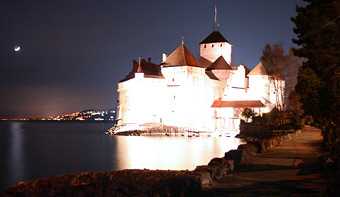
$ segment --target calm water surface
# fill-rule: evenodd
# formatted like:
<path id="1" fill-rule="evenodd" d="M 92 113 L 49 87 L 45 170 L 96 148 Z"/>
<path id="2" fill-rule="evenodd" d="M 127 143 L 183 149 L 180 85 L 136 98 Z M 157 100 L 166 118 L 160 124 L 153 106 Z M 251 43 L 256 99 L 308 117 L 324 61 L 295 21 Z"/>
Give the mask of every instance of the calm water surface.
<path id="1" fill-rule="evenodd" d="M 241 141 L 237 139 L 224 137 L 204 137 L 190 138 L 177 136 L 167 137 L 163 136 L 159 137 L 153 136 L 115 136 L 105 135 L 104 132 L 113 125 L 110 123 L 67 122 L 0 122 L 0 192 L 12 184 L 22 181 L 49 177 L 64 174 L 80 172 L 97 171 L 108 171 L 120 169 L 169 169 L 176 170 L 187 169 L 192 170 L 198 165 L 205 165 L 214 157 L 222 157 L 228 150 L 237 148 Z"/>

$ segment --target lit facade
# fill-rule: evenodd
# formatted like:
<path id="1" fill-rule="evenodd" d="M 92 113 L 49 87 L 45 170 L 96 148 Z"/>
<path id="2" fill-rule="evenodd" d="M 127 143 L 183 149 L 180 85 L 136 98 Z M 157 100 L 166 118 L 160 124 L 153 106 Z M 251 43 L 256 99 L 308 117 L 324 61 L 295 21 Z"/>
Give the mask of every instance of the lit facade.
<path id="1" fill-rule="evenodd" d="M 204 131 L 229 131 L 238 130 L 240 121 L 239 114 L 245 107 L 254 108 L 258 113 L 267 112 L 272 109 L 276 102 L 273 98 L 269 77 L 261 63 L 251 71 L 243 64 L 236 67 L 230 67 L 231 62 L 232 46 L 218 31 L 214 31 L 205 39 L 200 44 L 200 60 L 198 61 L 187 48 L 183 43 L 172 53 L 168 57 L 163 54 L 163 62 L 159 65 L 151 63 L 151 59 L 134 62 L 132 71 L 121 81 L 118 84 L 118 98 L 116 131 L 138 130 L 142 130 L 153 125 L 156 126 L 162 125 L 175 127 L 179 130 Z"/>

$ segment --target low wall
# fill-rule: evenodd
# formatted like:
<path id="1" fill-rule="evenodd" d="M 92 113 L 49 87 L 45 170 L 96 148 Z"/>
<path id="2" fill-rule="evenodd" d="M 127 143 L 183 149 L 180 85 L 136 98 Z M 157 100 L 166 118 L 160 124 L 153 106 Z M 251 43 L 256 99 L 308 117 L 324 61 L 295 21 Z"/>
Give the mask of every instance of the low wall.
<path id="1" fill-rule="evenodd" d="M 261 139 L 257 139 L 253 138 L 245 144 L 239 145 L 237 149 L 226 152 L 224 158 L 215 158 L 210 161 L 208 165 L 198 166 L 196 167 L 195 172 L 208 172 L 210 176 L 212 181 L 214 181 L 235 170 L 234 169 L 246 164 L 259 153 L 265 152 L 269 150 L 275 146 L 281 144 L 286 140 L 291 139 L 300 134 L 302 130 L 297 130 L 295 131 L 287 132 L 283 135 L 275 136 L 269 138 Z M 202 188 L 207 185 L 202 184 Z"/>
<path id="2" fill-rule="evenodd" d="M 232 172 L 237 168 L 248 162 L 259 153 L 266 152 L 274 146 L 283 143 L 285 140 L 290 139 L 301 133 L 301 129 L 296 131 L 288 133 L 284 135 L 263 139 L 254 139 L 246 144 L 239 145 L 238 149 L 227 152 L 223 158 L 213 158 L 207 165 L 197 166 L 194 171 L 147 170 L 126 170 L 106 172 L 94 172 L 78 173 L 58 176 L 30 181 L 20 182 L 11 186 L 0 195 L 1 196 L 137 196 L 192 196 L 199 195 L 203 188 L 211 185 L 213 181 L 221 178 L 227 174 Z"/>
<path id="3" fill-rule="evenodd" d="M 122 171 L 98 172 L 91 172 L 62 175 L 48 178 L 22 182 L 11 186 L 0 195 L 3 196 L 134 196 L 138 195 L 153 196 L 191 196 L 196 194 L 201 191 L 201 183 L 205 181 L 200 179 L 201 177 L 210 176 L 206 173 L 201 173 L 190 171 L 177 171 L 155 170 L 120 170 Z"/>
<path id="4" fill-rule="evenodd" d="M 277 136 L 273 136 L 269 138 L 265 138 L 261 139 L 253 138 L 247 139 L 247 144 L 252 144 L 257 148 L 257 152 L 260 153 L 266 152 L 275 146 L 281 144 L 287 140 L 289 140 L 300 134 L 302 130 L 297 130 L 295 131 L 284 132 L 286 133 L 278 135 Z"/>

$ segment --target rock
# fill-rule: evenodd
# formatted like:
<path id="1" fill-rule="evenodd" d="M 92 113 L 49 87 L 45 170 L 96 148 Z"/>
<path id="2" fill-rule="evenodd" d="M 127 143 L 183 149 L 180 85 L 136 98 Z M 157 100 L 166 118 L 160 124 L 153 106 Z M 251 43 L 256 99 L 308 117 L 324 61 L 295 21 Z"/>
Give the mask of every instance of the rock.
<path id="1" fill-rule="evenodd" d="M 243 144 L 238 146 L 238 150 L 242 150 L 241 164 L 245 164 L 257 155 L 257 148 L 252 144 Z"/>
<path id="2" fill-rule="evenodd" d="M 230 150 L 229 152 L 225 153 L 225 157 L 224 158 L 231 160 L 235 161 L 234 162 L 234 168 L 238 168 L 236 167 L 240 166 L 242 158 L 242 150 Z"/>
<path id="3" fill-rule="evenodd" d="M 250 144 L 254 145 L 257 149 L 257 153 L 261 153 L 265 152 L 269 150 L 275 146 L 281 144 L 286 140 L 288 139 L 289 140 L 293 138 L 301 133 L 301 130 L 297 130 L 295 131 L 290 131 L 285 133 L 281 132 L 277 132 L 277 134 L 278 135 L 267 138 L 259 138 L 261 139 L 255 138 L 249 138 L 247 142 L 249 144 Z"/>
<path id="4" fill-rule="evenodd" d="M 220 178 L 234 170 L 234 161 L 230 159 L 222 158 L 213 158 L 209 163 L 208 165 L 197 166 L 195 170 L 193 171 L 198 172 L 200 172 L 209 173 L 211 181 L 214 181 Z"/>
<path id="5" fill-rule="evenodd" d="M 202 176 L 200 176 L 201 186 L 204 187 L 208 186 L 212 184 L 212 180 L 210 174 L 211 173 L 205 172 L 200 172 L 198 173 Z"/>
<path id="6" fill-rule="evenodd" d="M 226 160 L 223 158 L 214 158 L 209 162 L 208 166 L 212 168 L 212 172 L 211 176 L 213 180 L 216 180 L 222 177 L 228 173 L 226 172 L 230 170 L 226 169 L 228 168 Z"/>
<path id="7" fill-rule="evenodd" d="M 182 196 L 195 195 L 201 191 L 202 186 L 201 182 L 207 183 L 209 180 L 206 174 L 202 173 L 198 173 L 191 171 L 176 171 L 154 170 L 120 170 L 122 171 L 102 172 L 94 172 L 80 173 L 64 175 L 48 178 L 22 182 L 11 186 L 0 195 L 3 196 L 138 196 Z"/>

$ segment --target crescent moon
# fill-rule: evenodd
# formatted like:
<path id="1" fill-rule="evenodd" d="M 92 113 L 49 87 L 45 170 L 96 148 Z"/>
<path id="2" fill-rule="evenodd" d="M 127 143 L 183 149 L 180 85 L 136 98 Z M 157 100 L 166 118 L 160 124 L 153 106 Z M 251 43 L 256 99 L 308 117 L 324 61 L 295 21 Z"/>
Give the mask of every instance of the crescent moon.
<path id="1" fill-rule="evenodd" d="M 20 51 L 21 47 L 20 49 L 20 46 L 15 46 L 14 49 L 16 52 Z"/>

